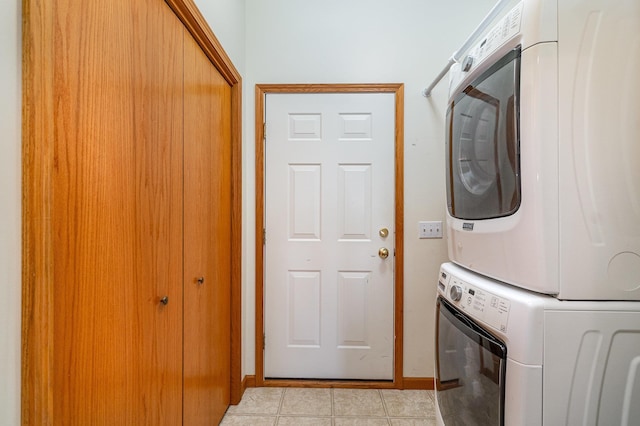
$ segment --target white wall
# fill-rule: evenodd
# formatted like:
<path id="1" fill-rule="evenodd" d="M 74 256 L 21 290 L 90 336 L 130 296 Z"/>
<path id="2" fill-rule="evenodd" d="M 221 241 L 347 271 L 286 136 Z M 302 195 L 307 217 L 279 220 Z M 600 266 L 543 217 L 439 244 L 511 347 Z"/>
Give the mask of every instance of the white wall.
<path id="1" fill-rule="evenodd" d="M 21 0 L 0 0 L 0 8 L 3 12 L 0 16 L 0 74 L 0 122 L 0 423 L 4 425 L 20 425 L 20 375 L 21 329 L 21 23 Z"/>
<path id="2" fill-rule="evenodd" d="M 245 64 L 245 0 L 195 0 L 196 5 L 206 20 L 229 57 L 240 74 L 244 76 Z"/>
<path id="3" fill-rule="evenodd" d="M 405 83 L 405 322 L 404 377 L 433 377 L 434 351 L 433 339 L 436 280 L 440 263 L 447 260 L 446 240 L 417 240 L 417 224 L 419 220 L 445 220 L 444 119 L 446 96 L 446 80 L 437 87 L 431 99 L 423 98 L 421 91 L 441 69 L 453 53 L 492 7 L 496 0 L 334 0 L 312 1 L 288 0 L 246 0 L 246 57 L 244 83 L 245 208 L 247 217 L 243 225 L 246 231 L 243 288 L 245 296 L 244 353 L 244 374 L 254 374 L 254 270 L 254 195 L 255 191 L 254 154 L 254 84 L 259 83 Z"/>

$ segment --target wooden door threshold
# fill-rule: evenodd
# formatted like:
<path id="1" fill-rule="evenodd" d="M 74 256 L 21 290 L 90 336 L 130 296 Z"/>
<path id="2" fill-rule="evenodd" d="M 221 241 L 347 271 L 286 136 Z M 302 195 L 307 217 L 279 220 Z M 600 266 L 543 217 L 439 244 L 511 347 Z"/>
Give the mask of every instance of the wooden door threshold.
<path id="1" fill-rule="evenodd" d="M 433 377 L 403 377 L 401 383 L 397 383 L 393 381 L 355 380 L 323 380 L 317 379 L 313 380 L 309 379 L 275 379 L 271 378 L 262 380 L 259 386 L 257 384 L 256 375 L 247 375 L 242 382 L 242 394 L 248 388 L 255 387 L 293 387 L 316 388 L 345 388 L 368 389 L 393 389 L 416 390 L 434 390 L 435 381 Z"/>
<path id="2" fill-rule="evenodd" d="M 402 389 L 397 384 L 392 381 L 348 380 L 310 379 L 264 379 L 262 386 L 267 387 L 287 387 L 310 388 L 340 388 L 363 389 Z"/>

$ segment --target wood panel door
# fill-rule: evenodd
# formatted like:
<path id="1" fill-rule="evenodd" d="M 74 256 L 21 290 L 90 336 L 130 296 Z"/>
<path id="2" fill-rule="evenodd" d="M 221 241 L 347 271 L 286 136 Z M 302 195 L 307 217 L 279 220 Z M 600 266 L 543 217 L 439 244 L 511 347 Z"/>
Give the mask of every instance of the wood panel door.
<path id="1" fill-rule="evenodd" d="M 182 421 L 182 116 L 183 27 L 165 3 L 154 0 L 80 1 L 60 0 L 55 4 L 54 75 L 54 152 L 52 186 L 53 202 L 53 384 L 51 394 L 53 424 L 96 425 L 104 424 L 175 425 Z"/>
<path id="2" fill-rule="evenodd" d="M 190 34 L 186 32 L 184 47 L 185 68 L 184 77 L 184 221 L 184 425 L 211 425 L 219 423 L 229 404 L 230 396 L 230 338 L 231 224 L 231 89 L 227 82 L 213 66 Z"/>

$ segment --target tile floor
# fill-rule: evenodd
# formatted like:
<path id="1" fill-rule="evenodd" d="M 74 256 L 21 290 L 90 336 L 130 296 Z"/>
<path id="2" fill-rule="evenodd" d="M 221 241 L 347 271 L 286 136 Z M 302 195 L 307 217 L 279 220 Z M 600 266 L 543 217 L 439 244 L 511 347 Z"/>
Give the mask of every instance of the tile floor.
<path id="1" fill-rule="evenodd" d="M 221 424 L 228 425 L 282 426 L 287 425 L 303 426 L 307 425 L 320 426 L 380 426 L 385 425 L 402 426 L 435 425 L 435 411 L 433 391 L 419 390 L 328 389 L 290 388 L 268 388 L 250 388 L 246 390 L 240 404 L 236 406 L 230 406 Z"/>

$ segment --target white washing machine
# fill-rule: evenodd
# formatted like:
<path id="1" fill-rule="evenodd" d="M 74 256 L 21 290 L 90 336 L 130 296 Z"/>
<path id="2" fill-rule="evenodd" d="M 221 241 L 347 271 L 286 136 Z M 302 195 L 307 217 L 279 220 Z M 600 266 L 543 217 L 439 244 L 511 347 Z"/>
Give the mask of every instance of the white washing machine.
<path id="1" fill-rule="evenodd" d="M 504 282 L 566 300 L 640 300 L 640 166 L 640 77 L 640 0 L 525 0 L 510 2 L 505 12 L 476 42 L 459 65 L 452 67 L 447 124 L 447 187 L 448 203 L 447 234 L 451 261 Z"/>
<path id="2" fill-rule="evenodd" d="M 438 286 L 436 341 L 436 392 L 437 424 L 473 426 L 505 425 L 509 426 L 532 425 L 640 425 L 640 301 L 609 302 L 563 301 L 500 283 L 450 263 L 442 264 Z"/>

